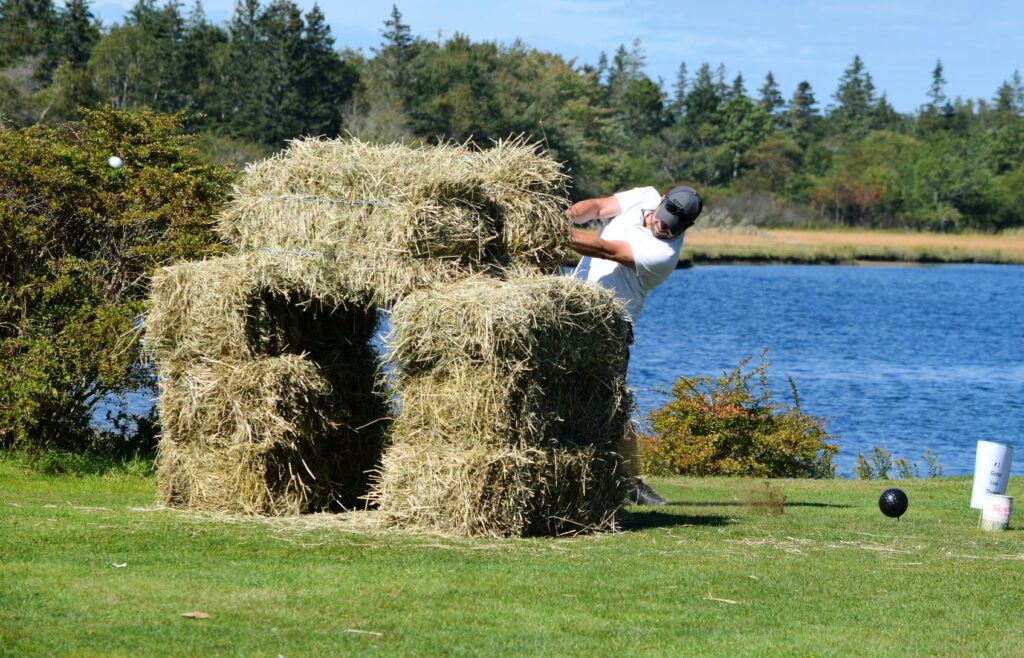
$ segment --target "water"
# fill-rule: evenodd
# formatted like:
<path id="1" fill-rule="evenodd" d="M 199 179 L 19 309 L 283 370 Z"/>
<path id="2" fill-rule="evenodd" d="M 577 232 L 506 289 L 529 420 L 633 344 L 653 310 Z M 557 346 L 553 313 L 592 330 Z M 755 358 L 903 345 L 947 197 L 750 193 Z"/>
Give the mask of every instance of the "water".
<path id="1" fill-rule="evenodd" d="M 828 417 L 827 429 L 839 435 L 840 452 L 835 461 L 841 475 L 850 475 L 857 454 L 877 446 L 924 467 L 923 448 L 936 452 L 946 475 L 972 474 L 976 441 L 984 439 L 1015 445 L 1020 456 L 1013 465 L 1013 474 L 1024 474 L 1024 266 L 957 265 L 936 267 L 790 266 L 710 266 L 676 271 L 664 285 L 652 292 L 639 319 L 631 357 L 630 384 L 637 390 L 639 410 L 645 415 L 668 398 L 656 389 L 669 387 L 679 376 L 717 376 L 736 367 L 740 359 L 768 348 L 769 386 L 787 402 L 791 399 L 786 373 L 795 379 L 805 413 Z"/>
<path id="2" fill-rule="evenodd" d="M 972 474 L 976 441 L 985 439 L 1014 445 L 1018 450 L 1012 473 L 1024 475 L 1024 267 L 961 265 L 934 267 L 785 266 L 709 266 L 677 271 L 649 297 L 636 328 L 630 368 L 630 385 L 637 390 L 639 412 L 642 416 L 668 399 L 664 393 L 679 376 L 717 376 L 736 367 L 740 359 L 769 348 L 769 385 L 784 401 L 791 401 L 786 374 L 795 378 L 804 412 L 829 418 L 827 428 L 839 436 L 836 462 L 840 475 L 850 475 L 857 454 L 877 446 L 924 467 L 923 448 L 936 452 L 947 475 Z M 128 410 L 143 414 L 153 402 L 141 394 L 127 399 Z"/>

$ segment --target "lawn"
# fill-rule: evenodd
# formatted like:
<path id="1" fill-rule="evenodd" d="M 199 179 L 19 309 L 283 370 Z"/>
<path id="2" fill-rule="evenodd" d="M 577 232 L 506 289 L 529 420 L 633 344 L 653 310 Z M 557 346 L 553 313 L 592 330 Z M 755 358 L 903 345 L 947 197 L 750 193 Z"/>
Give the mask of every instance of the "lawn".
<path id="1" fill-rule="evenodd" d="M 771 488 L 787 498 L 783 513 L 767 513 L 754 504 L 763 484 L 737 479 L 653 479 L 656 489 L 675 503 L 662 509 L 628 508 L 621 533 L 560 539 L 470 540 L 384 531 L 372 512 L 273 520 L 206 516 L 155 508 L 152 478 L 42 476 L 8 460 L 0 463 L 0 655 L 259 655 L 263 656 L 552 654 L 557 655 L 1022 655 L 1024 646 L 1020 613 L 1024 600 L 1024 531 L 988 533 L 976 529 L 978 515 L 967 507 L 971 484 L 966 478 L 902 481 L 911 507 L 901 522 L 880 515 L 876 503 L 885 483 L 858 481 L 772 481 Z M 209 615 L 203 620 L 181 616 L 195 610 Z M 1024 482 L 1014 479 L 1010 494 Z"/>

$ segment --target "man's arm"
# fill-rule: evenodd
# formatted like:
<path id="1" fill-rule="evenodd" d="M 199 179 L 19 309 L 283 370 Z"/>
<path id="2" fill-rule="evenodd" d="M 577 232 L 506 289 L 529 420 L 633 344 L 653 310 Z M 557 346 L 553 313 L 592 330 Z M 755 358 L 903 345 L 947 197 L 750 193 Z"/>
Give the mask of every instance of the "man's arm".
<path id="1" fill-rule="evenodd" d="M 635 270 L 636 268 L 632 247 L 629 243 L 621 241 L 613 241 L 605 240 L 594 233 L 573 229 L 570 235 L 570 244 L 573 249 L 582 255 L 611 260 Z"/>
<path id="2" fill-rule="evenodd" d="M 595 219 L 605 219 L 614 217 L 621 213 L 621 207 L 615 195 L 602 198 L 586 199 L 570 206 L 565 213 L 576 224 L 582 224 Z"/>

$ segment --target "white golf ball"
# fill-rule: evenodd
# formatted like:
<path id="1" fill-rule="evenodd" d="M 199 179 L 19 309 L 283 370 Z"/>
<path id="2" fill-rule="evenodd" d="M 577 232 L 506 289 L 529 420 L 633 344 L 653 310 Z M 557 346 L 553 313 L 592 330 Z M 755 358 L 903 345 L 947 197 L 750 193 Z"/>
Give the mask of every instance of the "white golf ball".
<path id="1" fill-rule="evenodd" d="M 118 169 L 122 167 L 124 163 L 121 157 L 115 156 L 111 156 L 108 160 L 109 166 L 115 169 Z"/>

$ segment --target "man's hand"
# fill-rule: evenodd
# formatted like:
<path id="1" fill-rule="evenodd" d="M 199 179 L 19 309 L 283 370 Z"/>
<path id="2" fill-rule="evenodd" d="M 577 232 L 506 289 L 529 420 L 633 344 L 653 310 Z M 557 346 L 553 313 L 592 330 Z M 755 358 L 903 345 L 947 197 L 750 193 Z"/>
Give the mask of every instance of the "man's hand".
<path id="1" fill-rule="evenodd" d="M 574 229 L 570 235 L 570 244 L 572 248 L 582 255 L 610 260 L 636 270 L 632 248 L 629 243 L 621 241 L 613 241 L 605 240 L 593 233 Z"/>

